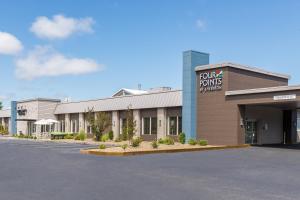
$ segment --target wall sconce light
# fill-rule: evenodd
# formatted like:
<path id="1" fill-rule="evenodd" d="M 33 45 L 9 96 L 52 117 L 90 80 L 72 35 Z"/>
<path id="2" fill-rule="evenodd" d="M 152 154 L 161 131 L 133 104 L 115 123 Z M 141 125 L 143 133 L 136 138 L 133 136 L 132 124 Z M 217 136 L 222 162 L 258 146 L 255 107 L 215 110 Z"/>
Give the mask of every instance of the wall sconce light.
<path id="1" fill-rule="evenodd" d="M 240 125 L 242 129 L 244 126 L 244 120 L 242 119 L 240 119 Z"/>

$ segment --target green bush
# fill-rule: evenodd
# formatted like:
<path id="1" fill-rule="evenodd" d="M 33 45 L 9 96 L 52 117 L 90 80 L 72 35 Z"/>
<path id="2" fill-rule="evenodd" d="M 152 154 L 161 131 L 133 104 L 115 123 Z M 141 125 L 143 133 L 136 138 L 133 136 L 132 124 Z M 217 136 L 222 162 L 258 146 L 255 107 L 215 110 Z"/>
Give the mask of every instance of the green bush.
<path id="1" fill-rule="evenodd" d="M 115 139 L 114 142 L 121 142 L 122 141 L 119 137 Z"/>
<path id="2" fill-rule="evenodd" d="M 33 139 L 35 139 L 36 141 L 37 137 L 35 135 Z"/>
<path id="3" fill-rule="evenodd" d="M 189 139 L 188 143 L 191 145 L 196 145 L 197 143 L 197 141 L 193 139 Z"/>
<path id="4" fill-rule="evenodd" d="M 106 148 L 105 144 L 100 144 L 99 147 L 99 149 L 105 149 Z"/>
<path id="5" fill-rule="evenodd" d="M 138 147 L 142 141 L 143 140 L 139 137 L 136 137 L 132 139 L 131 142 L 131 146 L 134 147 Z"/>
<path id="6" fill-rule="evenodd" d="M 157 149 L 158 148 L 158 144 L 157 141 L 152 141 L 151 145 L 153 149 Z"/>
<path id="7" fill-rule="evenodd" d="M 163 138 L 159 138 L 158 143 L 160 144 L 164 144 L 164 139 Z"/>
<path id="8" fill-rule="evenodd" d="M 109 140 L 113 140 L 114 134 L 113 136 L 113 131 L 109 131 L 108 134 L 109 136 Z"/>
<path id="9" fill-rule="evenodd" d="M 84 141 L 86 139 L 86 135 L 84 131 L 81 130 L 74 138 L 75 140 L 79 140 Z"/>
<path id="10" fill-rule="evenodd" d="M 64 139 L 73 139 L 74 138 L 73 135 L 69 134 L 68 134 L 64 136 Z"/>
<path id="11" fill-rule="evenodd" d="M 123 144 L 122 146 L 121 144 L 121 147 L 125 152 L 126 148 L 128 148 L 128 145 L 127 144 Z"/>
<path id="12" fill-rule="evenodd" d="M 208 145 L 208 141 L 206 140 L 199 140 L 198 143 L 200 146 L 207 146 Z"/>
<path id="13" fill-rule="evenodd" d="M 163 139 L 161 137 L 158 141 L 159 144 L 174 145 L 175 142 L 174 141 L 171 137 L 167 137 Z"/>
<path id="14" fill-rule="evenodd" d="M 183 132 L 179 134 L 179 141 L 181 144 L 185 144 L 186 140 L 185 132 L 184 134 Z"/>
<path id="15" fill-rule="evenodd" d="M 169 145 L 174 145 L 174 140 L 170 137 L 166 137 L 164 140 L 164 144 Z"/>
<path id="16" fill-rule="evenodd" d="M 100 142 L 105 142 L 109 140 L 109 134 L 104 134 L 102 135 L 100 140 L 102 141 Z"/>

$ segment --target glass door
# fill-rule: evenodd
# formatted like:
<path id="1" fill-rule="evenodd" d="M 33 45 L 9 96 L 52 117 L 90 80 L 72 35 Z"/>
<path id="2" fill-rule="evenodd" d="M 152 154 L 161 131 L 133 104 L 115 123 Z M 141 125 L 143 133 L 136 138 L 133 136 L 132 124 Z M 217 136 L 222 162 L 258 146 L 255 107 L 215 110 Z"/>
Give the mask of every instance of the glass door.
<path id="1" fill-rule="evenodd" d="M 256 121 L 246 121 L 245 134 L 245 143 L 248 144 L 257 144 L 257 136 L 256 125 Z"/>

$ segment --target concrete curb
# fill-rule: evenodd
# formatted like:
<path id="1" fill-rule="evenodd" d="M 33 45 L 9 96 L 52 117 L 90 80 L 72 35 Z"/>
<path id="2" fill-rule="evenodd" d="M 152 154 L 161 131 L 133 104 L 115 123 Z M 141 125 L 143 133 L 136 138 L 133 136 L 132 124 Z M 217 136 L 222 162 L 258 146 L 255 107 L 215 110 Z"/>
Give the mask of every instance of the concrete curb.
<path id="1" fill-rule="evenodd" d="M 146 150 L 140 150 L 129 152 L 103 152 L 102 150 L 102 152 L 97 149 L 83 149 L 79 151 L 81 152 L 79 153 L 88 155 L 107 156 L 131 156 L 138 155 L 151 154 L 166 153 L 170 153 L 189 152 L 200 151 L 217 150 L 232 149 L 241 148 L 245 148 L 251 146 L 247 144 L 243 144 L 245 145 L 228 145 L 224 146 L 206 147 L 192 148 L 172 149 L 166 149 Z"/>

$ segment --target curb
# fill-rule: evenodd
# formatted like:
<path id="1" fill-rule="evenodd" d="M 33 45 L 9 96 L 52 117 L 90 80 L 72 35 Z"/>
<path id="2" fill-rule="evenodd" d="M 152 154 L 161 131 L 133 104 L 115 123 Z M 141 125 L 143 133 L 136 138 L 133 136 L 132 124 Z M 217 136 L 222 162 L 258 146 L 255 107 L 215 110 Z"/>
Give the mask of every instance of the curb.
<path id="1" fill-rule="evenodd" d="M 251 146 L 247 144 L 243 144 L 245 145 L 234 145 L 224 146 L 208 147 L 204 147 L 185 149 L 187 148 L 177 149 L 171 149 L 145 150 L 141 151 L 125 152 L 102 152 L 97 149 L 81 149 L 80 152 L 82 154 L 88 155 L 107 156 L 129 156 L 140 155 L 151 154 L 166 153 L 170 153 L 189 152 L 201 151 L 216 150 L 223 150 L 228 149 L 245 148 Z"/>

